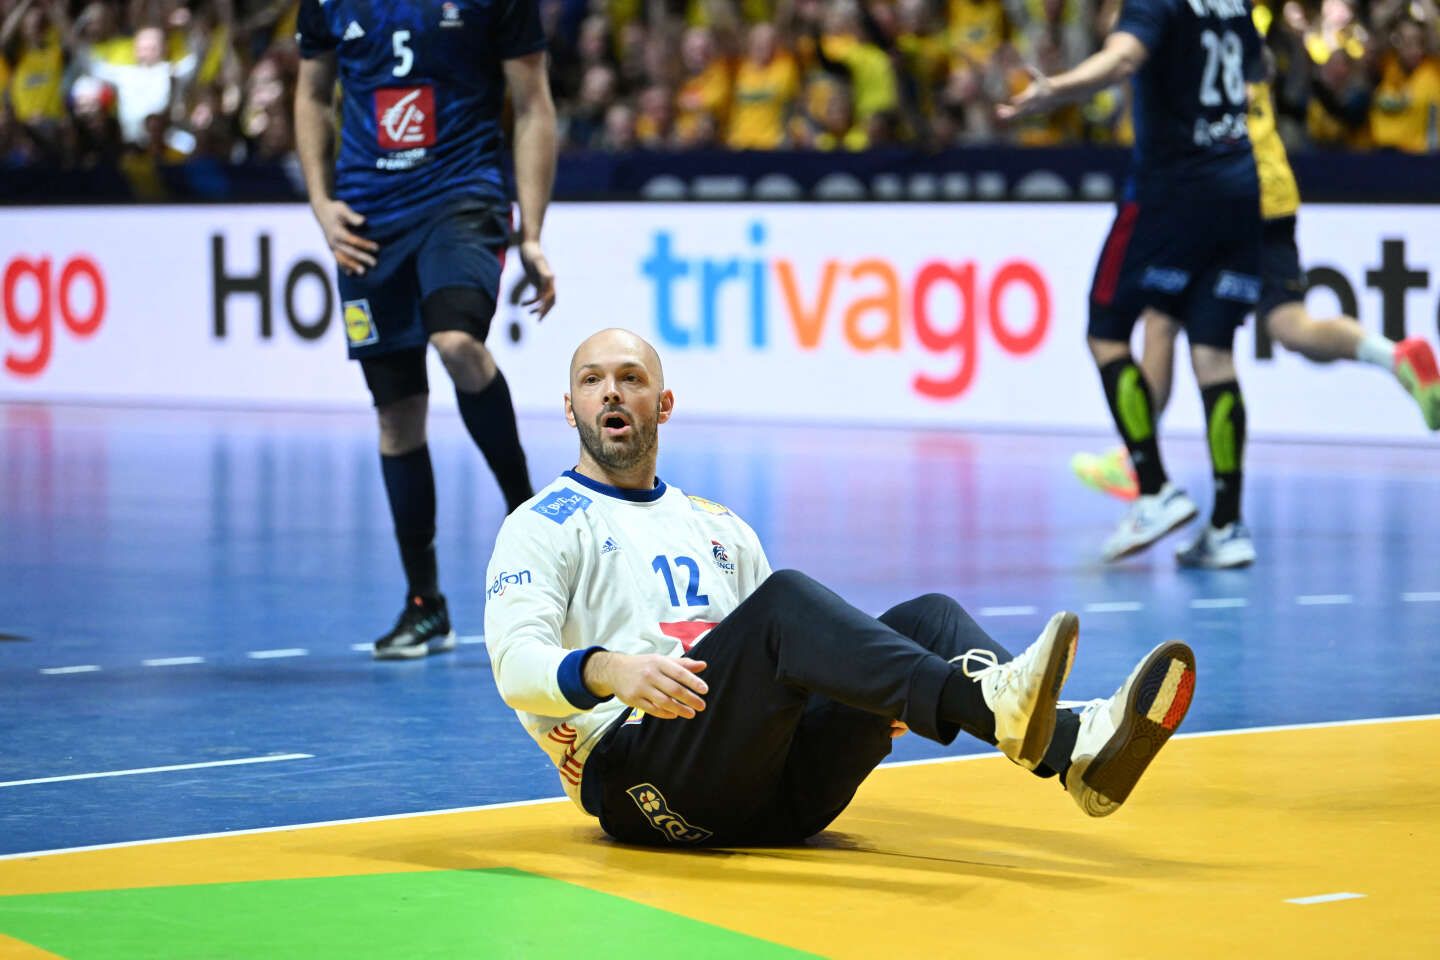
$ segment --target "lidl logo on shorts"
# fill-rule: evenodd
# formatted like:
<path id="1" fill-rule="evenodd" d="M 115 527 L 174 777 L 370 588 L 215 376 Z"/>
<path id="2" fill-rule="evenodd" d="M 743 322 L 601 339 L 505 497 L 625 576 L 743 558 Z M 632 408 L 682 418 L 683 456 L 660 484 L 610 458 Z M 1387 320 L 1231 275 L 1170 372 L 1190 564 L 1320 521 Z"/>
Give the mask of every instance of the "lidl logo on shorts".
<path id="1" fill-rule="evenodd" d="M 681 816 L 671 810 L 667 801 L 657 788 L 647 782 L 630 787 L 626 791 L 652 826 L 663 834 L 670 842 L 689 843 L 698 843 L 712 836 L 712 831 L 690 824 Z"/>
<path id="2" fill-rule="evenodd" d="M 573 513 L 587 509 L 592 503 L 591 499 L 569 488 L 562 488 L 546 500 L 531 506 L 533 511 L 562 526 Z"/>
<path id="3" fill-rule="evenodd" d="M 353 347 L 367 346 L 378 342 L 378 331 L 367 299 L 344 301 L 342 306 L 344 323 L 348 344 Z"/>

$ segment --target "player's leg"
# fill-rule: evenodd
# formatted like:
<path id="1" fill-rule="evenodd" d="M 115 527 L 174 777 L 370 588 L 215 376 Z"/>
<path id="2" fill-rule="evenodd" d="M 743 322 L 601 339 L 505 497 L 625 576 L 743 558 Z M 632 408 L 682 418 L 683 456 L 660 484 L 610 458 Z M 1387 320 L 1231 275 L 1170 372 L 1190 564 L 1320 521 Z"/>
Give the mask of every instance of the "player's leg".
<path id="1" fill-rule="evenodd" d="M 814 829 L 815 802 L 791 802 L 787 770 L 796 733 L 814 696 L 876 716 L 864 757 L 831 772 L 832 781 L 820 793 L 848 796 L 889 747 L 880 740 L 895 719 L 928 738 L 948 744 L 961 729 L 990 730 L 1014 742 L 1017 762 L 1034 767 L 1050 738 L 1056 697 L 1072 658 L 1076 628 L 1073 616 L 1055 618 L 1034 646 L 1014 661 L 966 617 L 952 617 L 937 628 L 934 652 L 861 612 L 803 574 L 783 570 L 773 575 L 689 653 L 708 664 L 706 709 L 688 721 L 662 721 L 647 717 L 629 729 L 622 726 L 586 765 L 585 781 L 598 773 L 604 794 L 592 801 L 608 833 L 635 842 L 668 842 L 642 804 L 633 801 L 632 788 L 647 784 L 667 810 L 705 831 L 709 842 L 751 843 L 801 839 Z M 831 741 L 820 749 L 847 751 L 847 743 Z M 1027 738 L 1026 723 L 1034 724 L 1044 737 Z"/>
<path id="2" fill-rule="evenodd" d="M 1147 305 L 1164 310 L 1183 290 L 1188 278 L 1183 269 L 1167 265 L 1185 260 L 1185 233 L 1176 229 L 1173 218 L 1163 207 L 1144 211 L 1134 203 L 1123 206 L 1100 257 L 1090 295 L 1089 346 L 1098 368 L 1108 404 L 1137 474 L 1138 495 L 1125 519 L 1102 547 L 1102 557 L 1110 562 L 1145 549 L 1195 516 L 1195 506 L 1182 490 L 1169 483 L 1159 452 L 1156 407 L 1147 379 L 1131 353 L 1130 336 L 1136 319 Z"/>
<path id="3" fill-rule="evenodd" d="M 460 208 L 441 217 L 428 235 L 419 256 L 425 327 L 455 386 L 457 403 L 467 430 L 495 476 L 509 512 L 533 495 L 508 383 L 485 344 L 495 309 L 505 241 L 505 222 L 492 207 Z"/>
<path id="4" fill-rule="evenodd" d="M 1308 313 L 1304 301 L 1306 286 L 1295 239 L 1295 217 L 1266 220 L 1263 251 L 1262 298 L 1256 314 L 1262 317 L 1272 340 L 1318 364 L 1349 359 L 1389 370 L 1414 398 L 1430 430 L 1440 429 L 1440 378 L 1433 349 L 1423 338 L 1414 337 L 1398 343 L 1378 334 L 1369 332 L 1353 318 L 1344 316 L 1319 320 Z"/>
<path id="5" fill-rule="evenodd" d="M 435 543 L 436 498 L 433 469 L 426 439 L 428 388 L 423 345 L 362 360 L 365 377 L 375 402 L 380 434 L 380 454 L 382 473 L 407 586 L 405 604 L 394 626 L 373 645 L 376 659 L 410 659 L 453 649 L 456 642 L 444 597 L 439 590 Z"/>
<path id="6" fill-rule="evenodd" d="M 359 361 L 376 410 L 382 473 L 407 587 L 403 609 L 392 629 L 373 644 L 376 659 L 407 659 L 452 649 L 455 643 L 443 595 L 439 591 L 434 545 L 435 527 L 435 487 L 425 428 L 428 388 L 425 364 L 425 336 L 417 308 L 418 290 L 414 274 L 414 232 L 382 238 L 377 266 L 362 276 L 340 275 L 338 279 L 350 356 Z"/>
<path id="7" fill-rule="evenodd" d="M 1139 365 L 1150 391 L 1157 423 L 1168 403 L 1173 383 L 1174 346 L 1180 327 L 1172 318 L 1153 310 L 1147 310 L 1142 314 L 1143 346 Z M 1101 453 L 1079 452 L 1071 458 L 1071 468 L 1082 483 L 1095 490 L 1127 501 L 1135 499 L 1139 493 L 1138 479 L 1127 448 L 1122 445 Z"/>
<path id="8" fill-rule="evenodd" d="M 1072 614 L 1056 614 L 1033 644 L 1016 658 L 987 634 L 953 598 L 932 593 L 905 602 L 883 613 L 877 620 L 927 650 L 962 667 L 942 688 L 941 699 L 955 698 L 957 702 L 940 710 L 960 718 L 961 730 L 994 746 L 1004 741 L 1001 752 L 1027 758 L 1021 763 L 1043 777 L 1057 773 L 1040 761 L 1056 740 L 1074 744 L 1080 716 L 1072 711 L 1052 711 L 1049 691 L 1063 685 L 1073 661 L 1078 634 L 1078 619 Z M 805 709 L 787 757 L 785 773 L 789 810 L 808 836 L 822 829 L 847 807 L 860 783 L 889 754 L 892 730 L 889 719 L 826 697 L 813 696 Z M 836 743 L 847 743 L 851 749 L 835 751 Z"/>
<path id="9" fill-rule="evenodd" d="M 1244 399 L 1235 370 L 1232 347 L 1234 334 L 1249 308 L 1243 299 L 1259 295 L 1259 276 L 1245 273 L 1243 263 L 1235 271 L 1226 266 L 1207 273 L 1190 308 L 1189 332 L 1192 363 L 1205 412 L 1206 432 L 1216 495 L 1209 523 L 1191 544 L 1177 551 L 1177 559 L 1182 566 L 1221 568 L 1245 566 L 1255 561 L 1255 552 L 1250 534 L 1242 521 L 1243 462 L 1247 421 Z"/>

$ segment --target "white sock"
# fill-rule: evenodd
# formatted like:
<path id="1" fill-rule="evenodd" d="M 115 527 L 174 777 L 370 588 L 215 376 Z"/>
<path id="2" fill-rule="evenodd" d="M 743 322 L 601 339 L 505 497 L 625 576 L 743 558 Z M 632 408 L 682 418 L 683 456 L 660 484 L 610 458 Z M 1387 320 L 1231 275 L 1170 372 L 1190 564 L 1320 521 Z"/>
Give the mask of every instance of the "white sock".
<path id="1" fill-rule="evenodd" d="M 1356 360 L 1381 367 L 1394 373 L 1395 365 L 1395 342 L 1376 334 L 1365 334 L 1357 347 Z"/>

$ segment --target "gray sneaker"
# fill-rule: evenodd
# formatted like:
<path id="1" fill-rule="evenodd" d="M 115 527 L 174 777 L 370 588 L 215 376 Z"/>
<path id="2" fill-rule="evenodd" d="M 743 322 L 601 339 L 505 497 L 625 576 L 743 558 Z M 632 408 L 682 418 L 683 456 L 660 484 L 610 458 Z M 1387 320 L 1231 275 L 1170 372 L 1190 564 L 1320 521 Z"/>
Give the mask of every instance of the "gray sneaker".
<path id="1" fill-rule="evenodd" d="M 1181 567 L 1215 569 L 1244 567 L 1253 564 L 1256 559 L 1256 553 L 1251 536 L 1247 528 L 1237 521 L 1222 528 L 1217 528 L 1207 525 L 1190 545 L 1177 549 L 1176 560 Z"/>
<path id="2" fill-rule="evenodd" d="M 1134 502 L 1125 518 L 1102 547 L 1102 559 L 1112 562 L 1142 551 L 1164 536 L 1194 519 L 1198 512 L 1196 505 L 1184 491 L 1167 482 L 1157 494 L 1141 495 Z"/>

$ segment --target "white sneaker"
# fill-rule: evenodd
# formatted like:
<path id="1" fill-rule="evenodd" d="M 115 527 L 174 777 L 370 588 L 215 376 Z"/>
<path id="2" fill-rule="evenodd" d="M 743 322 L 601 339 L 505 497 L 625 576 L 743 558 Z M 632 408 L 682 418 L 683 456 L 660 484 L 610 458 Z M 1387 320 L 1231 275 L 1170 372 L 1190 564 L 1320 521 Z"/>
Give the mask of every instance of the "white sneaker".
<path id="1" fill-rule="evenodd" d="M 965 676 L 979 682 L 984 700 L 994 715 L 997 747 L 1014 762 L 1032 771 L 1041 762 L 1053 736 L 1058 695 L 1071 669 L 1078 640 L 1079 619 L 1073 612 L 1055 613 L 1035 642 L 1012 660 L 1000 664 L 992 651 L 983 649 L 970 650 L 950 662 L 960 664 Z M 971 661 L 985 665 L 972 672 Z"/>
<path id="2" fill-rule="evenodd" d="M 1118 528 L 1106 541 L 1102 549 L 1102 557 L 1108 563 L 1144 550 L 1164 536 L 1195 518 L 1198 512 L 1196 505 L 1184 491 L 1167 482 L 1157 494 L 1138 496 L 1129 512 Z"/>
<path id="3" fill-rule="evenodd" d="M 1177 549 L 1176 558 L 1179 565 L 1183 567 L 1216 569 L 1242 567 L 1255 563 L 1256 553 L 1251 536 L 1247 528 L 1237 521 L 1218 529 L 1208 525 L 1190 545 Z"/>
<path id="4" fill-rule="evenodd" d="M 1065 782 L 1066 790 L 1089 816 L 1098 817 L 1110 815 L 1124 803 L 1144 771 L 1183 720 L 1193 698 L 1196 675 L 1194 653 L 1186 644 L 1171 640 L 1156 647 L 1139 663 L 1112 698 L 1083 703 L 1079 731 Z M 1064 703 L 1060 706 L 1082 706 L 1077 703 Z"/>

